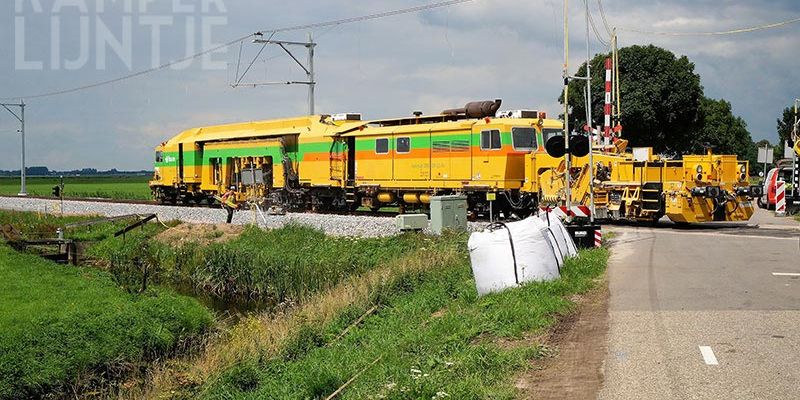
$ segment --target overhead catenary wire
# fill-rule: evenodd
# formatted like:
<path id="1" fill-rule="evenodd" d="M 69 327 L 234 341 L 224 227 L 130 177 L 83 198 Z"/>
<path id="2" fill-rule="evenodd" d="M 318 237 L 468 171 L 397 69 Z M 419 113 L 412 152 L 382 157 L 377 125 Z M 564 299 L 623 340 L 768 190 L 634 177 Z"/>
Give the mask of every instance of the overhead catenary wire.
<path id="1" fill-rule="evenodd" d="M 610 48 L 610 42 L 604 39 L 595 24 L 594 20 L 590 14 L 588 20 L 589 18 L 590 25 L 594 34 L 596 38 L 600 44 L 607 48 Z"/>
<path id="2" fill-rule="evenodd" d="M 613 31 L 610 26 L 606 17 L 603 6 L 602 1 L 603 0 L 597 0 L 598 6 L 602 20 L 604 26 L 609 37 L 613 37 Z"/>
<path id="3" fill-rule="evenodd" d="M 800 17 L 799 17 L 779 22 L 771 23 L 749 27 L 735 29 L 723 31 L 695 32 L 660 31 L 655 31 L 632 28 L 618 27 L 617 30 L 649 35 L 670 36 L 715 36 L 732 35 L 770 29 L 778 28 L 795 23 L 800 22 Z"/>
<path id="4" fill-rule="evenodd" d="M 239 61 L 237 64 L 237 72 L 236 81 L 233 86 L 239 85 L 243 79 L 247 74 L 263 52 L 266 47 L 268 43 L 274 36 L 276 32 L 272 32 L 272 33 L 267 40 L 262 46 L 261 48 L 253 59 L 243 73 L 239 77 L 239 71 L 238 64 L 241 60 L 241 49 L 239 56 Z"/>
<path id="5" fill-rule="evenodd" d="M 0 97 L 0 100 L 25 99 L 33 99 L 57 96 L 78 92 L 121 82 L 165 69 L 229 47 L 256 36 L 255 33 L 249 34 L 189 56 L 162 64 L 158 66 L 122 76 L 116 78 L 76 87 L 35 94 L 4 97 Z M 265 28 L 260 31 L 275 33 L 320 28 L 347 24 L 418 12 L 467 3 L 476 0 L 448 0 L 429 4 L 383 12 L 360 16 L 322 22 L 278 28 Z"/>
<path id="6" fill-rule="evenodd" d="M 340 25 L 376 19 L 423 11 L 471 2 L 476 0 L 449 0 L 407 8 L 360 16 L 331 21 L 322 22 L 276 29 L 268 28 L 261 30 L 267 32 L 284 32 L 289 31 L 313 29 L 335 25 Z"/>
<path id="7" fill-rule="evenodd" d="M 251 34 L 236 39 L 221 45 L 216 46 L 205 50 L 199 53 L 173 61 L 158 66 L 116 78 L 76 87 L 38 94 L 31 95 L 15 96 L 0 98 L 4 100 L 17 99 L 33 99 L 57 96 L 95 88 L 121 82 L 161 70 L 201 57 L 205 55 L 231 46 L 254 36 Z"/>

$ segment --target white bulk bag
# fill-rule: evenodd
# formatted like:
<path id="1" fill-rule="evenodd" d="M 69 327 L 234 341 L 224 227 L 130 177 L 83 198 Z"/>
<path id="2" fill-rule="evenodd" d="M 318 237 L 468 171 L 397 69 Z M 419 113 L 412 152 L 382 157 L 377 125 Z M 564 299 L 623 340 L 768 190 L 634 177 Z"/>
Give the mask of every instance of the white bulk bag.
<path id="1" fill-rule="evenodd" d="M 550 280 L 558 278 L 560 263 L 554 243 L 550 240 L 547 226 L 535 216 L 525 220 L 504 224 L 494 224 L 484 231 L 471 234 L 468 243 L 473 273 L 479 295 L 500 291 L 506 288 L 517 286 L 521 283 L 537 280 Z"/>
<path id="2" fill-rule="evenodd" d="M 550 232 L 557 245 L 557 251 L 562 260 L 568 258 L 577 256 L 578 251 L 573 239 L 559 217 L 555 213 L 546 211 L 540 214 L 541 219 L 549 229 Z"/>

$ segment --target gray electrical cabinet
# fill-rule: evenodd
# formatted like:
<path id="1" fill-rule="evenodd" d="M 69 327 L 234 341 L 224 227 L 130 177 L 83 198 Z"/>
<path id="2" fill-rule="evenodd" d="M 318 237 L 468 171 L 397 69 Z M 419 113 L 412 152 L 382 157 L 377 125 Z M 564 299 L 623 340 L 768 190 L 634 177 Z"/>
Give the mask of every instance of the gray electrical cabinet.
<path id="1" fill-rule="evenodd" d="M 459 195 L 450 195 L 446 196 L 437 196 L 431 197 L 430 208 L 430 227 L 432 232 L 436 234 L 441 234 L 443 230 L 447 229 L 456 230 L 467 230 L 467 197 Z"/>

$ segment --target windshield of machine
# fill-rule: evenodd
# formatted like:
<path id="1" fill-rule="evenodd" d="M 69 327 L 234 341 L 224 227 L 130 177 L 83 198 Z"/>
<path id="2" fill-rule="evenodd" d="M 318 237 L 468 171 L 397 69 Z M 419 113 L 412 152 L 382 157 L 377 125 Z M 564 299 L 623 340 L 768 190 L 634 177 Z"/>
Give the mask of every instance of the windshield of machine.
<path id="1" fill-rule="evenodd" d="M 536 129 L 529 127 L 512 127 L 512 142 L 514 150 L 521 151 L 530 151 L 537 148 L 536 141 Z"/>
<path id="2" fill-rule="evenodd" d="M 563 131 L 562 129 L 552 128 L 544 128 L 542 129 L 543 139 L 545 143 L 552 137 L 555 136 L 563 135 Z"/>

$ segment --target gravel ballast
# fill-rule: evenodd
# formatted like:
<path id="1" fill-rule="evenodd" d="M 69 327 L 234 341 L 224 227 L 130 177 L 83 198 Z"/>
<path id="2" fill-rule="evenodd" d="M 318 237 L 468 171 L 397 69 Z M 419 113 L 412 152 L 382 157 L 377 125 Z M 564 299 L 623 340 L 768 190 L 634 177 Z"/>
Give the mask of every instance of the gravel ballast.
<path id="1" fill-rule="evenodd" d="M 388 217 L 301 213 L 288 213 L 284 215 L 255 215 L 254 210 L 235 212 L 233 224 L 251 224 L 255 222 L 261 227 L 270 228 L 278 228 L 291 223 L 306 225 L 319 229 L 328 234 L 338 236 L 367 237 L 389 236 L 399 233 L 394 218 Z M 157 214 L 161 221 L 179 220 L 184 222 L 213 224 L 225 222 L 226 214 L 224 210 L 215 208 L 170 206 L 65 200 L 63 213 L 73 215 L 97 215 L 110 217 L 132 214 Z M 58 209 L 60 201 L 31 198 L 0 197 L 0 209 L 39 212 L 52 212 Z M 470 222 L 469 230 L 480 230 L 487 224 Z"/>

